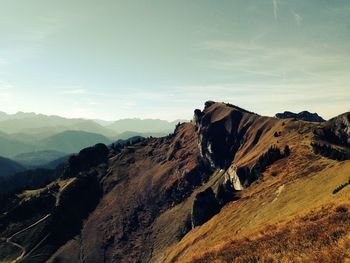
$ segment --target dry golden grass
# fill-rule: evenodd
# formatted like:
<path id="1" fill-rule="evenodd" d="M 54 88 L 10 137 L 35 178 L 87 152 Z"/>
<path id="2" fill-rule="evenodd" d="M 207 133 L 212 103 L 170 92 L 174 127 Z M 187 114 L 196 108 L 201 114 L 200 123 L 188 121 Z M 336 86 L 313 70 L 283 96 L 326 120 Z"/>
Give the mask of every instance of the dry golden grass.
<path id="1" fill-rule="evenodd" d="M 57 183 L 59 187 L 59 191 L 61 191 L 71 183 L 77 179 L 75 178 L 67 178 L 69 179 L 64 179 L 53 182 L 42 188 L 35 189 L 31 190 L 26 190 L 19 194 L 18 195 L 19 198 L 24 199 L 29 199 L 36 196 L 40 195 L 42 193 L 47 191 Z"/>
<path id="2" fill-rule="evenodd" d="M 246 237 L 230 241 L 221 246 L 215 247 L 209 252 L 197 256 L 196 254 L 192 255 L 189 261 L 197 263 L 216 262 L 335 262 L 343 262 L 350 259 L 350 222 L 349 205 L 344 204 L 342 205 L 324 207 L 316 211 L 297 217 L 290 221 L 268 226 L 261 230 Z"/>
<path id="3" fill-rule="evenodd" d="M 252 243 L 248 240 L 244 243 L 245 238 L 256 235 L 257 231 L 267 231 L 273 225 L 288 221 L 300 213 L 310 213 L 318 207 L 334 203 L 340 203 L 348 200 L 350 192 L 350 187 L 346 187 L 336 194 L 332 194 L 333 190 L 342 184 L 348 181 L 350 174 L 350 161 L 340 162 L 320 157 L 314 154 L 310 145 L 313 138 L 312 130 L 315 125 L 310 123 L 288 120 L 273 120 L 266 118 L 261 120 L 250 127 L 248 132 L 253 135 L 260 129 L 264 130 L 257 144 L 252 145 L 255 136 L 250 136 L 237 154 L 234 162 L 238 165 L 249 165 L 272 145 L 276 145 L 281 148 L 288 144 L 291 149 L 290 156 L 274 163 L 263 175 L 263 179 L 243 191 L 241 199 L 226 205 L 221 212 L 205 224 L 192 230 L 177 244 L 169 248 L 164 261 L 169 262 L 189 262 L 196 258 L 205 259 L 205 255 L 210 256 L 209 262 L 222 262 L 222 258 L 218 259 L 214 256 L 229 244 L 237 244 L 232 246 L 234 251 L 242 241 L 245 245 L 241 250 L 250 255 L 255 255 L 255 246 L 262 250 L 268 249 L 257 241 Z M 310 254 L 310 258 L 298 258 L 294 256 L 299 254 L 298 249 L 306 249 L 300 244 L 286 243 L 289 244 L 284 252 L 284 260 L 278 260 L 278 256 L 271 258 L 277 262 L 334 262 L 345 255 L 339 253 L 339 248 L 332 243 L 321 249 L 316 249 L 312 252 L 306 250 L 305 254 Z M 263 243 L 269 244 L 274 247 L 275 237 L 279 235 L 287 240 L 289 236 L 297 242 L 298 232 L 294 233 L 293 227 L 298 229 L 297 225 L 292 225 L 279 233 L 277 229 L 272 229 L 270 235 L 266 232 L 266 236 L 260 239 L 266 238 Z M 259 258 L 242 258 L 242 262 L 271 262 L 262 253 Z M 329 222 L 324 218 L 323 225 L 326 230 L 323 237 L 328 239 L 335 226 L 326 227 Z M 339 242 L 349 243 L 345 236 Z M 281 136 L 275 137 L 274 132 L 281 132 Z M 225 260 L 223 262 L 236 262 L 236 260 Z M 322 257 L 323 261 L 314 261 Z M 312 221 L 308 226 L 312 229 Z M 246 123 L 251 120 L 242 120 Z M 211 186 L 209 182 L 206 186 Z M 329 254 L 333 258 L 328 258 Z M 298 226 L 302 226 L 301 222 Z"/>

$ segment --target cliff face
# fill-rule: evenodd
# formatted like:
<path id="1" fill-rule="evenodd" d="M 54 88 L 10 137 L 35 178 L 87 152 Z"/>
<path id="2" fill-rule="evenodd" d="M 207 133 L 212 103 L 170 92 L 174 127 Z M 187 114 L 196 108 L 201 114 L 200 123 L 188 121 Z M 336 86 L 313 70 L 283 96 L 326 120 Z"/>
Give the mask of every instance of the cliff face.
<path id="1" fill-rule="evenodd" d="M 285 188 L 296 191 L 292 186 L 299 179 L 324 170 L 327 165 L 335 161 L 328 159 L 321 161 L 321 157 L 313 152 L 310 143 L 320 139 L 312 133 L 317 127 L 326 129 L 327 125 L 315 126 L 309 123 L 263 117 L 229 104 L 207 102 L 203 110 L 195 110 L 193 122 L 178 125 L 173 134 L 162 138 L 151 138 L 109 148 L 103 145 L 87 148 L 69 160 L 61 172 L 60 178 L 35 191 L 25 191 L 14 199 L 9 211 L 0 216 L 0 237 L 6 238 L 34 223 L 30 231 L 21 232 L 24 238 L 21 244 L 29 251 L 34 248 L 33 252 L 23 257 L 22 262 L 129 262 L 186 262 L 196 253 L 195 248 L 200 249 L 214 247 L 216 243 L 239 234 L 252 227 L 265 224 L 274 216 L 281 219 L 288 214 L 279 206 L 288 208 L 294 197 L 284 198 Z M 0 248 L 7 252 L 7 258 L 14 259 L 21 253 L 10 244 L 0 240 Z M 35 210 L 27 209 L 24 217 L 15 219 L 15 211 L 25 211 L 20 208 L 32 203 Z M 339 124 L 339 130 L 331 130 L 335 134 L 347 134 L 347 128 Z M 314 199 L 307 199 L 302 207 L 311 207 Z M 299 212 L 294 206 L 287 211 Z M 274 215 L 280 209 L 281 215 Z M 302 198 L 293 201 L 299 203 Z"/>
<path id="2" fill-rule="evenodd" d="M 315 134 L 319 136 L 322 139 L 328 142 L 341 145 L 344 146 L 350 146 L 350 112 L 339 115 L 325 123 L 325 125 L 315 130 Z"/>
<path id="3" fill-rule="evenodd" d="M 265 127 L 269 126 L 263 121 L 258 133 L 253 135 L 247 132 L 251 127 L 251 132 L 255 131 L 257 122 L 264 118 L 234 106 L 225 104 L 208 102 L 203 111 L 196 110 L 193 123 L 180 125 L 175 131 L 174 135 L 159 139 L 151 139 L 126 147 L 109 159 L 107 174 L 101 180 L 105 194 L 95 211 L 88 218 L 82 231 L 79 247 L 87 262 L 95 262 L 100 261 L 102 257 L 108 257 L 118 262 L 160 260 L 165 248 L 179 241 L 191 228 L 204 223 L 217 213 L 225 203 L 239 198 L 238 192 L 243 190 L 243 185 L 248 186 L 259 177 L 249 180 L 243 176 L 239 177 L 236 173 L 237 168 L 233 163 L 236 153 L 241 149 L 243 144 L 249 142 L 252 148 L 265 133 Z M 63 256 L 67 250 L 72 251 L 72 243 L 66 245 L 55 257 L 59 258 Z M 218 183 L 211 182 L 212 174 L 218 169 L 225 171 L 217 175 Z M 169 225 L 172 217 L 177 219 Z"/>
<path id="4" fill-rule="evenodd" d="M 341 161 L 350 159 L 350 113 L 344 113 L 328 121 L 323 125 L 315 129 L 314 132 L 316 140 L 312 142 L 312 146 L 315 153 L 323 156 L 329 158 Z"/>
<path id="5" fill-rule="evenodd" d="M 213 169 L 220 168 L 227 168 L 234 158 L 235 154 L 239 148 L 246 131 L 247 127 L 241 125 L 243 114 L 248 112 L 239 109 L 233 106 L 222 107 L 222 105 L 214 103 L 207 103 L 203 112 L 199 110 L 195 110 L 194 123 L 197 130 L 199 148 L 202 157 L 207 160 Z"/>

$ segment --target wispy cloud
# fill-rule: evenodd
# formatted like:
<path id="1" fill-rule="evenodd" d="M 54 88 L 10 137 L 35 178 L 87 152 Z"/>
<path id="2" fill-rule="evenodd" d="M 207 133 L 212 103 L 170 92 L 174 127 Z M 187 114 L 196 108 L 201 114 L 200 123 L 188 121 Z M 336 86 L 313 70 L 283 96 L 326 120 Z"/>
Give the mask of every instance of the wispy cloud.
<path id="1" fill-rule="evenodd" d="M 302 48 L 283 46 L 270 46 L 259 43 L 242 42 L 231 40 L 216 40 L 203 43 L 202 48 L 216 52 L 224 55 L 224 59 L 209 60 L 206 64 L 219 70 L 226 70 L 238 73 L 240 72 L 249 73 L 256 75 L 276 77 L 282 77 L 285 75 L 309 75 L 315 77 L 323 77 L 325 69 L 329 69 L 333 75 L 336 68 L 338 73 L 344 73 L 337 70 L 344 68 L 350 60 L 342 54 L 337 54 L 321 53 L 323 49 L 323 45 L 300 49 Z"/>
<path id="2" fill-rule="evenodd" d="M 303 19 L 300 14 L 296 13 L 297 12 L 292 11 L 292 16 L 293 14 L 294 19 L 299 27 L 300 25 L 301 27 L 301 24 L 303 20 Z"/>
<path id="3" fill-rule="evenodd" d="M 273 11 L 275 20 L 278 20 L 278 8 L 279 0 L 272 0 L 273 7 Z"/>
<path id="4" fill-rule="evenodd" d="M 350 80 L 346 71 L 349 67 L 349 60 L 341 46 L 338 52 L 324 52 L 324 43 L 313 43 L 309 46 L 303 47 L 296 45 L 273 43 L 260 39 L 258 41 L 229 39 L 221 39 L 203 42 L 201 46 L 205 51 L 209 51 L 216 55 L 204 62 L 200 61 L 201 65 L 211 68 L 219 76 L 221 81 L 227 84 L 217 84 L 208 86 L 196 85 L 183 88 L 183 93 L 190 89 L 191 94 L 186 94 L 186 98 L 203 100 L 208 99 L 231 102 L 263 114 L 272 115 L 278 111 L 287 109 L 300 110 L 306 109 L 318 112 L 326 117 L 331 117 L 347 110 L 346 102 L 349 98 L 348 88 Z M 299 16 L 293 17 L 296 21 L 301 23 L 303 17 Z M 337 105 L 333 105 L 335 100 Z"/>
<path id="5" fill-rule="evenodd" d="M 14 26 L 13 32 L 10 37 L 5 34 L 4 38 L 2 40 L 5 44 L 0 51 L 0 66 L 2 65 L 15 64 L 22 61 L 26 60 L 30 60 L 40 58 L 47 48 L 47 43 L 53 35 L 54 35 L 62 29 L 62 23 L 56 19 L 52 18 L 51 20 L 45 17 L 38 17 L 31 21 L 26 25 L 19 27 Z"/>

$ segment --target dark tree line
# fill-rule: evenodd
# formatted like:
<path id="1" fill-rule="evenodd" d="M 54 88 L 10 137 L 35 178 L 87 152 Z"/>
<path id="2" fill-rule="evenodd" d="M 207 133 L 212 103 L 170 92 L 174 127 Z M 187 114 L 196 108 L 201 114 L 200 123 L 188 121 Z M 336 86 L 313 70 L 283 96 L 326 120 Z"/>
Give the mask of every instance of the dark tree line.
<path id="1" fill-rule="evenodd" d="M 311 145 L 315 154 L 318 154 L 331 159 L 335 160 L 342 161 L 350 159 L 350 154 L 345 152 L 343 152 L 331 146 L 326 144 L 322 144 L 314 142 L 312 142 Z"/>
<path id="2" fill-rule="evenodd" d="M 252 169 L 252 173 L 253 172 L 258 175 L 266 171 L 267 167 L 273 164 L 274 162 L 283 158 L 290 155 L 290 149 L 288 145 L 286 145 L 283 152 L 277 147 L 275 146 L 271 146 L 266 153 L 262 154 L 259 158 L 257 162 Z"/>
<path id="3" fill-rule="evenodd" d="M 349 180 L 345 183 L 341 185 L 334 189 L 332 193 L 335 194 L 340 191 L 347 186 L 350 185 L 350 177 Z"/>
<path id="4" fill-rule="evenodd" d="M 282 152 L 278 147 L 274 146 L 270 147 L 267 152 L 263 153 L 259 158 L 254 166 L 250 169 L 250 168 L 245 166 L 243 167 L 239 167 L 237 170 L 237 175 L 239 176 L 240 180 L 245 187 L 249 186 L 251 183 L 259 179 L 260 178 L 262 173 L 266 171 L 267 168 L 275 162 L 281 159 L 290 155 L 290 149 L 288 145 L 287 144 Z"/>

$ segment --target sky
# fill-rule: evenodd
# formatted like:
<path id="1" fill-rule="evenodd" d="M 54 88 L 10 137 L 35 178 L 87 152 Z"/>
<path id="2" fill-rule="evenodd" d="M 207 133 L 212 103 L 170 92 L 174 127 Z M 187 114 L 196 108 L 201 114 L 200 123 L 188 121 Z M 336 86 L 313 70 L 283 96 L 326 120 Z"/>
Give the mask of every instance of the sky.
<path id="1" fill-rule="evenodd" d="M 263 115 L 273 116 L 277 112 L 288 110 L 298 112 L 306 109 L 328 118 L 350 110 L 350 0 L 219 0 L 155 0 L 151 1 L 87 0 L 0 0 L 0 111 L 11 113 L 20 111 L 109 120 L 133 117 L 167 119 L 191 119 L 195 108 L 203 108 L 204 101 L 211 100 L 231 103 Z"/>

